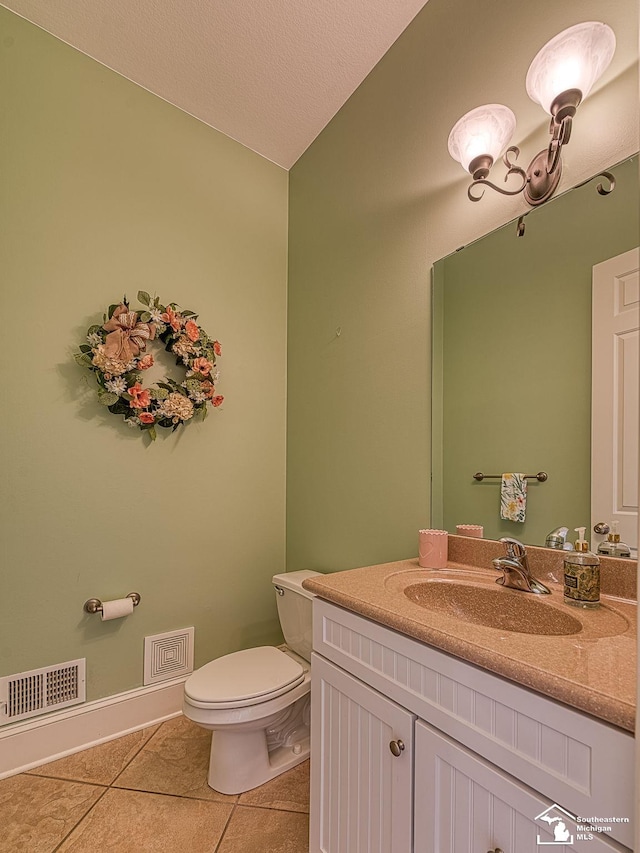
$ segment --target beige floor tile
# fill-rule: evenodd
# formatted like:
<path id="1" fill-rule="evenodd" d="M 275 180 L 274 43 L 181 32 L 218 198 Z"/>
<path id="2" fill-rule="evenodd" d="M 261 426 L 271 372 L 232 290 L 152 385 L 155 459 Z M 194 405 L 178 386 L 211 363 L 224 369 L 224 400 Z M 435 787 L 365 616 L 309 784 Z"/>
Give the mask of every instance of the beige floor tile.
<path id="1" fill-rule="evenodd" d="M 249 807 L 238 805 L 235 809 L 217 853 L 271 853 L 308 853 L 308 814 Z"/>
<path id="2" fill-rule="evenodd" d="M 308 760 L 261 786 L 241 795 L 239 800 L 240 804 L 294 811 L 309 812 L 309 762 Z"/>
<path id="3" fill-rule="evenodd" d="M 106 789 L 91 785 L 23 774 L 0 781 L 0 853 L 51 853 L 87 812 Z"/>
<path id="4" fill-rule="evenodd" d="M 214 853 L 234 805 L 133 791 L 118 790 L 111 788 L 90 813 L 71 834 L 60 848 L 58 853 L 95 853 L 99 851 L 116 851 L 120 853 Z"/>
<path id="5" fill-rule="evenodd" d="M 162 724 L 159 730 L 115 781 L 115 787 L 170 794 L 222 802 L 235 803 L 238 797 L 219 794 L 208 787 L 207 780 L 211 733 L 182 716 Z"/>
<path id="6" fill-rule="evenodd" d="M 31 770 L 30 774 L 108 785 L 113 782 L 120 773 L 160 726 L 152 726 L 53 762 Z"/>

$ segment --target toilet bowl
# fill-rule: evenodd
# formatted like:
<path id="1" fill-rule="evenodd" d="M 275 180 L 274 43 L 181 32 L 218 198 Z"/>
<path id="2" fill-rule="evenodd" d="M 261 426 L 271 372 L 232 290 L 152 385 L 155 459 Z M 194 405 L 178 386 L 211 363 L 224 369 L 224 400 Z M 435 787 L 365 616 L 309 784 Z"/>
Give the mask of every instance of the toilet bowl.
<path id="1" fill-rule="evenodd" d="M 185 682 L 183 712 L 189 719 L 212 732 L 208 784 L 217 791 L 227 794 L 238 794 L 261 785 L 305 760 L 309 754 L 310 714 L 311 594 L 302 588 L 302 581 L 318 574 L 309 570 L 273 576 L 272 580 L 277 594 L 278 613 L 287 645 L 278 647 L 266 646 L 235 652 L 214 660 L 194 672 Z"/>

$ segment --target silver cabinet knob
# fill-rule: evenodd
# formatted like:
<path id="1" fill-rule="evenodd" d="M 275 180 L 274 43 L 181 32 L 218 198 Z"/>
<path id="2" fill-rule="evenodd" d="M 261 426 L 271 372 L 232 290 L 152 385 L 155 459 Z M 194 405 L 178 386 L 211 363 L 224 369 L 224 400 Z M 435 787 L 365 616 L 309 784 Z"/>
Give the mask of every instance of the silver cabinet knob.
<path id="1" fill-rule="evenodd" d="M 389 745 L 390 750 L 395 757 L 400 757 L 401 753 L 405 749 L 405 745 L 402 740 L 398 739 L 399 740 L 392 740 Z"/>

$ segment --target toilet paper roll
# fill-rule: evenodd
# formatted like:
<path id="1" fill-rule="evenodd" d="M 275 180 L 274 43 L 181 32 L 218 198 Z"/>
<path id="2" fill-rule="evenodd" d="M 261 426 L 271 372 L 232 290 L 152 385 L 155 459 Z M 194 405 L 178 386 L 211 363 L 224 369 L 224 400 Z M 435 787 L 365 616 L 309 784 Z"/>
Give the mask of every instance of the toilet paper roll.
<path id="1" fill-rule="evenodd" d="M 133 612 L 134 604 L 132 598 L 127 597 L 125 598 L 102 602 L 102 610 L 101 617 L 102 621 L 107 621 L 124 617 L 129 615 Z"/>

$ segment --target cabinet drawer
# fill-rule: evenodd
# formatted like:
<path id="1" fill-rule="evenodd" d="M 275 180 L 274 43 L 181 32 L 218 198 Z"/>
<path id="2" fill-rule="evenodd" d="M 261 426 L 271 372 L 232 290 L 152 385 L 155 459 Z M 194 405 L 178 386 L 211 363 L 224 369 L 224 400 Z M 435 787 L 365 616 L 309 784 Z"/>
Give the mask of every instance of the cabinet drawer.
<path id="1" fill-rule="evenodd" d="M 633 845 L 634 738 L 630 734 L 420 642 L 317 598 L 314 602 L 314 649 L 330 660 L 527 785 L 562 805 L 574 815 L 629 818 L 630 822 L 614 824 L 614 838 L 629 847 Z"/>
<path id="2" fill-rule="evenodd" d="M 498 848 L 506 853 L 540 853 L 547 845 L 554 851 L 585 853 L 616 853 L 621 847 L 608 841 L 604 833 L 598 834 L 585 831 L 568 813 L 516 781 L 474 754 L 419 721 L 415 733 L 415 820 L 414 853 L 485 853 Z"/>

